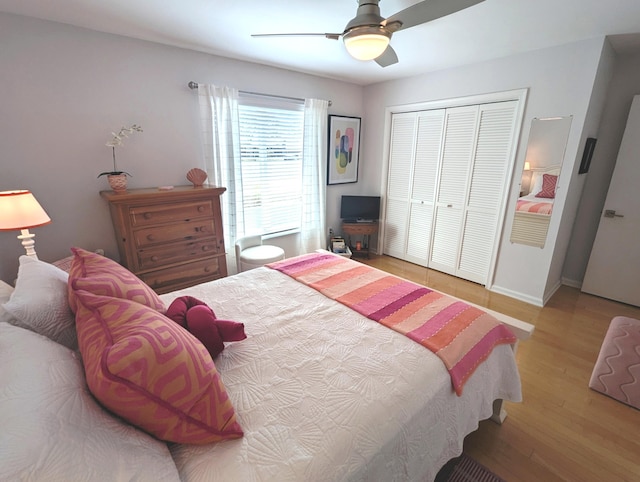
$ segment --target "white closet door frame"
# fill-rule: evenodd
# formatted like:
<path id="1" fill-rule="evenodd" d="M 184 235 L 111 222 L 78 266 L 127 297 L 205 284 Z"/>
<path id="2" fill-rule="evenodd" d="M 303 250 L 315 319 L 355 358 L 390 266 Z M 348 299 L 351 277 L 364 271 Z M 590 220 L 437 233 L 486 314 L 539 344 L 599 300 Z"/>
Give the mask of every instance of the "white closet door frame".
<path id="1" fill-rule="evenodd" d="M 385 123 L 383 143 L 382 171 L 380 192 L 387 193 L 392 114 L 402 113 L 480 104 L 486 104 L 513 100 L 518 102 L 515 118 L 515 128 L 507 170 L 505 177 L 504 196 L 502 200 L 498 216 L 498 225 L 496 229 L 496 240 L 501 239 L 503 234 L 506 208 L 511 190 L 510 188 L 515 166 L 515 159 L 519 142 L 528 92 L 528 88 L 508 91 L 431 101 L 387 107 L 385 111 Z M 485 285 L 488 290 L 492 287 L 495 269 L 500 242 L 496 241 L 493 246 L 488 276 Z M 385 230 L 384 222 L 381 224 L 378 234 L 378 242 L 377 246 L 382 247 L 384 242 Z M 386 194 L 382 199 L 381 209 L 382 219 L 386 219 Z"/>

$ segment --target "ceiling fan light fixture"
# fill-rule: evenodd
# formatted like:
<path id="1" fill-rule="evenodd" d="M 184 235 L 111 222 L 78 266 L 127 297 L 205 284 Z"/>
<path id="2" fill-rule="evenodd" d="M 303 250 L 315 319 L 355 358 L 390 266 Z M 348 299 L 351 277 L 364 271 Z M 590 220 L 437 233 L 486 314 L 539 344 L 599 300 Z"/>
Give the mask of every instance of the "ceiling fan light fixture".
<path id="1" fill-rule="evenodd" d="M 391 35 L 380 27 L 376 26 L 374 27 L 363 27 L 353 29 L 343 35 L 343 40 L 348 53 L 357 60 L 372 60 L 380 56 L 385 51 L 389 44 Z"/>

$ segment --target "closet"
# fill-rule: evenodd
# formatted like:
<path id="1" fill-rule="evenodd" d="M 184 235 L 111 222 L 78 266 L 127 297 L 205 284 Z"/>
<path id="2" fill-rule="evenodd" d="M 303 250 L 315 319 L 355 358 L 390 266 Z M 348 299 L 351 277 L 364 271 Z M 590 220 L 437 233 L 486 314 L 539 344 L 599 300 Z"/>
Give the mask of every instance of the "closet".
<path id="1" fill-rule="evenodd" d="M 497 242 L 496 235 L 502 206 L 507 192 L 507 179 L 515 141 L 518 100 L 494 103 L 392 114 L 383 247 L 385 254 L 486 285 L 495 246 Z"/>

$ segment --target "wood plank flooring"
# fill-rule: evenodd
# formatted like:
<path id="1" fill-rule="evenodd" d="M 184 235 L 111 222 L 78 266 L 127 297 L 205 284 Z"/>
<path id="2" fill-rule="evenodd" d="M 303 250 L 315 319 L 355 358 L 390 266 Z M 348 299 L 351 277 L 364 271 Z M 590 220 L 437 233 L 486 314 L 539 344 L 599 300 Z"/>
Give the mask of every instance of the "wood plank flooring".
<path id="1" fill-rule="evenodd" d="M 582 293 L 578 289 L 562 286 L 543 309 L 487 290 L 483 286 L 386 256 L 373 256 L 363 262 L 399 276 L 531 323 L 536 327 L 531 339 L 519 345 L 517 357 L 523 388 L 523 403 L 506 403 L 508 417 L 501 427 L 488 420 L 481 422 L 479 429 L 466 437 L 464 451 L 509 482 L 551 481 L 591 482 L 640 481 L 640 411 L 589 389 L 588 384 L 601 344 L 612 318 L 619 315 L 640 319 L 640 309 Z"/>

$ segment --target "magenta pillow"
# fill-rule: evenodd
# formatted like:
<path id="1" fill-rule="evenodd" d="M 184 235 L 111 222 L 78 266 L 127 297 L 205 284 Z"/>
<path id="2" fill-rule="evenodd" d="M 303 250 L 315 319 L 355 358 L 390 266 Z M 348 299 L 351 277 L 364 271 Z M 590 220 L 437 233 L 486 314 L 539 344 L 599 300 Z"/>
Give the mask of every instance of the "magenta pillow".
<path id="1" fill-rule="evenodd" d="M 557 181 L 558 176 L 554 175 L 547 174 L 543 174 L 543 179 L 541 191 L 534 195 L 539 198 L 555 198 L 555 194 Z"/>
<path id="2" fill-rule="evenodd" d="M 71 248 L 73 258 L 69 272 L 68 290 L 69 306 L 76 313 L 77 305 L 75 291 L 84 290 L 96 294 L 135 301 L 160 312 L 165 312 L 164 304 L 157 294 L 145 283 L 121 265 L 107 257 L 75 247 Z"/>
<path id="3" fill-rule="evenodd" d="M 90 391 L 104 406 L 124 419 L 162 440 L 180 443 L 204 444 L 242 436 L 233 407 L 211 357 L 202 343 L 176 323 L 151 308 L 129 300 L 97 295 L 78 289 L 76 322 L 79 346 Z"/>

